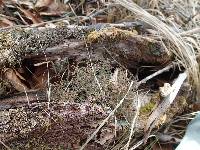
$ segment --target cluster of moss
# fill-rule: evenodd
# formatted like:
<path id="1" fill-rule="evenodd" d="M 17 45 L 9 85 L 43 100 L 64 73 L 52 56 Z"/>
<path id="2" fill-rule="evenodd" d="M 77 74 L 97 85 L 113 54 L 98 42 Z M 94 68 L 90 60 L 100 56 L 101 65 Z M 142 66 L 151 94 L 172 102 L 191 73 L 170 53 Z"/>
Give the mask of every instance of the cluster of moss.
<path id="1" fill-rule="evenodd" d="M 152 101 L 148 103 L 147 104 L 140 108 L 140 111 L 141 113 L 146 115 L 151 113 L 153 109 L 154 108 L 155 108 L 156 103 Z"/>
<path id="2" fill-rule="evenodd" d="M 87 38 L 87 42 L 90 43 L 100 42 L 105 41 L 115 41 L 123 39 L 126 39 L 128 37 L 137 35 L 137 31 L 135 30 L 131 31 L 119 29 L 114 27 L 110 28 L 106 28 L 99 31 L 94 31 L 89 34 L 88 34 Z"/>

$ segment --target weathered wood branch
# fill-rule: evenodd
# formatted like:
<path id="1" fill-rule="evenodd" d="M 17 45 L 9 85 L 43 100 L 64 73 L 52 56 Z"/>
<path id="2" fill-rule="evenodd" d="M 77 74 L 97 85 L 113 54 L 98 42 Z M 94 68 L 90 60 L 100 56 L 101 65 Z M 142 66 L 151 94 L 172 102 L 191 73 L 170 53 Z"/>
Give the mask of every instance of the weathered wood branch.
<path id="1" fill-rule="evenodd" d="M 161 66 L 171 61 L 171 57 L 167 53 L 161 42 L 156 41 L 137 35 L 139 36 L 133 37 L 129 37 L 126 39 L 121 39 L 113 42 L 105 41 L 97 43 L 93 43 L 89 45 L 89 48 L 86 47 L 84 40 L 69 40 L 65 42 L 65 44 L 50 48 L 47 48 L 45 52 L 45 58 L 42 52 L 38 55 L 34 54 L 28 55 L 23 58 L 29 59 L 34 63 L 48 60 L 49 61 L 54 61 L 60 58 L 66 58 L 72 59 L 78 62 L 81 60 L 86 60 L 90 57 L 94 60 L 101 60 L 106 58 L 114 60 L 129 69 L 134 68 L 138 68 L 139 66 L 149 64 L 147 65 Z"/>
<path id="2" fill-rule="evenodd" d="M 68 56 L 68 57 L 79 56 L 85 57 L 85 53 L 88 53 L 85 42 L 86 42 L 92 51 L 93 49 L 93 53 L 110 54 L 118 61 L 125 60 L 125 65 L 129 64 L 132 66 L 136 63 L 145 62 L 149 61 L 153 64 L 155 63 L 162 64 L 165 62 L 170 60 L 170 58 L 161 42 L 157 41 L 135 34 L 132 34 L 135 32 L 114 28 L 106 24 L 98 27 L 103 30 L 92 32 L 97 28 L 96 26 L 88 27 L 74 27 L 65 25 L 61 24 L 63 25 L 58 25 L 54 28 L 33 28 L 29 29 L 25 28 L 16 28 L 12 29 L 4 30 L 0 33 L 0 67 L 9 66 L 20 64 L 24 57 L 30 57 L 34 55 L 46 56 L 52 54 Z M 56 50 L 52 51 L 52 47 L 59 46 L 67 42 L 70 45 L 63 47 L 62 53 Z M 77 40 L 76 43 L 72 42 L 75 38 Z"/>

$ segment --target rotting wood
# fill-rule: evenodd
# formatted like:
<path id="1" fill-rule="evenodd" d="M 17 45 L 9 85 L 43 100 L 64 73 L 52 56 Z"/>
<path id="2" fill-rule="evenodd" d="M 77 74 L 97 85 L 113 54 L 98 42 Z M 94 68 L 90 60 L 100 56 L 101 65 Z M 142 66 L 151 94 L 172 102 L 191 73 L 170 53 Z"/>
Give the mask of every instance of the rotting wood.
<path id="1" fill-rule="evenodd" d="M 81 103 L 70 101 L 66 97 L 65 102 L 56 102 L 51 96 L 50 106 L 48 110 L 48 100 L 46 91 L 36 94 L 36 92 L 23 93 L 19 94 L 14 97 L 0 99 L 0 105 L 2 109 L 0 111 L 0 117 L 1 123 L 0 127 L 1 135 L 0 133 L 1 139 L 5 144 L 9 146 L 17 141 L 17 142 L 22 141 L 28 143 L 26 140 L 31 141 L 35 139 L 37 144 L 37 140 L 43 141 L 46 145 L 56 146 L 61 145 L 66 148 L 68 144 L 69 145 L 79 145 L 83 143 L 96 129 L 103 119 L 105 119 L 109 112 L 105 110 L 103 112 L 95 109 L 94 114 L 96 110 L 98 114 L 92 115 L 98 119 L 97 123 L 94 121 L 88 122 L 93 125 L 88 127 L 88 124 L 83 124 L 87 126 L 82 125 L 83 121 L 90 119 L 91 115 L 86 115 L 77 120 L 77 113 L 82 113 L 86 110 L 82 109 L 80 110 L 76 108 L 84 106 L 88 104 L 90 106 L 88 111 L 93 110 L 90 108 L 96 107 L 101 109 L 102 106 L 92 102 L 88 102 L 90 99 L 84 99 L 84 101 L 78 101 Z M 143 133 L 144 126 L 148 117 L 148 113 L 141 111 L 141 115 L 138 119 L 135 130 L 139 134 Z M 181 110 L 184 106 L 181 101 L 181 98 L 178 98 L 175 105 L 170 108 L 174 109 L 173 113 L 170 112 L 166 115 L 172 116 L 176 114 L 181 112 Z M 108 93 L 110 96 L 106 100 L 107 103 L 114 102 L 115 99 Z M 101 130 L 98 133 L 97 137 L 102 133 Z M 142 101 L 144 102 L 144 96 L 141 96 Z M 72 117 L 70 121 L 68 121 L 69 116 Z M 117 89 L 122 90 L 119 85 Z M 110 91 L 117 95 L 115 91 Z M 27 99 L 27 95 L 29 99 L 29 105 Z M 124 92 L 128 91 L 125 87 Z M 73 106 L 73 110 L 69 110 L 68 107 L 71 109 Z M 127 106 L 124 110 L 128 111 Z M 134 106 L 130 109 L 134 110 Z M 104 127 L 108 127 L 106 123 Z M 84 76 L 83 72 L 80 74 Z M 92 141 L 90 144 L 96 142 Z M 64 106 L 68 108 L 66 110 Z M 107 69 L 102 67 L 100 67 L 100 68 Z M 88 73 L 86 79 L 89 75 Z M 81 80 L 86 80 L 82 78 Z M 87 83 L 90 85 L 90 82 Z M 144 103 L 144 107 L 146 107 Z M 88 112 L 89 114 L 92 112 Z M 114 129 L 114 127 L 110 130 Z M 158 101 L 158 99 L 155 100 Z"/>
<path id="2" fill-rule="evenodd" d="M 66 57 L 70 59 L 74 59 L 77 62 L 81 60 L 84 60 L 89 58 L 89 54 L 91 56 L 92 60 L 97 60 L 105 58 L 108 58 L 115 61 L 129 69 L 138 67 L 145 64 L 161 66 L 170 62 L 171 60 L 170 56 L 167 53 L 162 45 L 162 43 L 157 41 L 152 40 L 138 35 L 137 37 L 130 37 L 126 39 L 122 39 L 117 41 L 112 42 L 112 44 L 106 41 L 105 41 L 98 43 L 92 43 L 89 47 L 89 52 L 88 50 L 85 46 L 85 41 L 75 40 L 67 41 L 64 45 L 56 46 L 58 47 L 47 48 L 44 58 L 44 54 L 34 55 L 28 55 L 23 58 L 29 59 L 34 63 L 35 63 L 48 60 L 49 61 L 54 61 L 58 59 L 59 58 L 64 58 Z"/>
<path id="3" fill-rule="evenodd" d="M 0 99 L 0 111 L 4 110 L 13 109 L 19 107 L 21 107 L 33 104 L 34 103 L 39 103 L 46 102 L 47 100 L 47 94 L 46 94 L 42 91 L 31 91 L 27 93 L 21 93 L 14 95 L 5 97 Z"/>
<path id="4" fill-rule="evenodd" d="M 14 143 L 16 139 L 17 141 L 36 140 L 36 143 L 41 141 L 47 145 L 56 146 L 54 147 L 62 146 L 65 148 L 72 148 L 74 144 L 80 146 L 95 130 L 102 120 L 104 120 L 108 114 L 98 105 L 87 102 L 82 103 L 66 102 L 68 103 L 60 102 L 52 102 L 50 105 L 50 109 L 48 109 L 47 104 L 48 99 L 44 98 L 45 93 L 40 94 L 45 100 L 42 102 L 38 102 L 38 96 L 35 95 L 35 93 L 28 93 L 28 97 L 30 98 L 30 104 L 29 106 L 26 100 L 26 94 L 16 96 L 15 103 L 10 103 L 12 98 L 9 98 L 2 101 L 0 99 L 0 105 L 6 109 L 0 112 L 0 138 L 2 142 L 9 146 L 10 143 Z M 168 120 L 176 114 L 181 112 L 185 106 L 183 103 L 182 96 L 180 95 L 166 114 L 168 115 Z M 143 133 L 142 129 L 145 127 L 145 117 L 147 120 L 148 116 L 147 115 L 143 116 L 144 114 L 142 113 L 137 122 L 135 130 L 139 134 Z M 14 109 L 8 109 L 6 108 L 9 104 Z M 111 130 L 115 127 L 110 126 Z M 100 134 L 101 130 L 97 133 Z M 108 127 L 106 124 L 104 127 Z M 98 139 L 95 140 L 98 141 Z"/>
<path id="5" fill-rule="evenodd" d="M 153 64 L 162 64 L 170 60 L 170 56 L 169 56 L 161 42 L 153 40 L 147 37 L 145 37 L 135 34 L 132 31 L 119 29 L 109 25 L 110 24 L 101 24 L 100 27 L 96 26 L 84 27 L 86 26 L 70 26 L 63 24 L 59 24 L 54 28 L 22 28 L 18 27 L 6 30 L 2 30 L 0 34 L 0 67 L 8 67 L 20 64 L 24 57 L 30 57 L 34 55 L 43 55 L 43 57 L 51 53 L 48 52 L 49 48 L 55 47 L 64 44 L 66 41 L 77 40 L 78 44 L 84 42 L 89 44 L 90 49 L 94 49 L 95 54 L 98 50 L 102 53 L 106 51 L 109 53 L 114 54 L 115 59 L 120 60 L 125 60 L 125 66 L 128 64 L 134 65 L 135 63 L 146 62 L 150 62 Z M 71 52 L 77 55 L 81 55 L 81 53 L 87 51 L 86 45 L 81 45 L 79 53 Z M 76 51 L 71 44 L 71 47 L 70 46 L 63 48 L 69 52 L 71 48 L 74 50 Z M 105 33 L 109 33 L 109 35 Z M 97 31 L 94 30 L 97 29 Z"/>
<path id="6" fill-rule="evenodd" d="M 46 143 L 48 145 L 55 147 L 74 148 L 73 146 L 79 146 L 94 130 L 96 125 L 98 127 L 99 122 L 105 118 L 106 114 L 100 106 L 95 105 L 88 103 L 81 103 L 83 104 L 75 103 L 52 103 L 50 109 L 48 109 L 46 104 L 39 103 L 33 106 L 28 107 L 23 107 L 16 109 L 10 109 L 6 111 L 1 112 L 1 116 L 0 133 L 0 137 L 1 141 L 7 145 L 9 142 L 13 142 L 17 139 L 20 140 L 34 140 L 34 139 L 38 142 Z M 0 148 L 3 148 L 2 145 L 0 145 Z"/>

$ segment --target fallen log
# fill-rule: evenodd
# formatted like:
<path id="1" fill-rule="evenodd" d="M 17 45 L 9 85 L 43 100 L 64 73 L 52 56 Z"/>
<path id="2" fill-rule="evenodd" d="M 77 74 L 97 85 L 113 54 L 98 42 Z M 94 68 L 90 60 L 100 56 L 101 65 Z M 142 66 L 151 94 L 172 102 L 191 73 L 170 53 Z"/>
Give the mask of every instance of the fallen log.
<path id="1" fill-rule="evenodd" d="M 27 93 L 21 93 L 13 95 L 9 95 L 6 97 L 0 98 L 0 111 L 5 110 L 12 109 L 25 106 L 28 106 L 34 103 L 38 103 L 47 102 L 47 94 L 46 94 L 42 91 L 31 91 Z"/>
<path id="2" fill-rule="evenodd" d="M 89 135 L 93 132 L 95 128 L 107 115 L 100 106 L 95 105 L 88 103 L 81 103 L 83 104 L 75 103 L 51 103 L 50 108 L 47 107 L 47 103 L 37 103 L 29 105 L 28 107 L 20 107 L 6 111 L 2 111 L 0 114 L 0 141 L 6 145 L 14 144 L 17 139 L 17 142 L 23 141 L 27 141 L 31 140 L 33 142 L 35 138 L 35 144 L 38 144 L 39 147 L 36 146 L 38 148 L 44 144 L 49 146 L 59 148 L 57 147 L 69 148 L 74 149 L 80 147 L 81 143 L 85 141 Z M 3 145 L 0 144 L 0 148 L 3 149 Z M 23 103 L 27 105 L 27 101 Z M 17 146 L 20 148 L 20 145 Z M 35 145 L 31 146 L 35 147 Z"/>
<path id="3" fill-rule="evenodd" d="M 121 64 L 127 66 L 128 64 L 131 66 L 136 66 L 133 64 L 148 63 L 157 64 L 159 65 L 170 61 L 171 57 L 168 53 L 163 45 L 163 43 L 137 34 L 135 30 L 131 31 L 121 29 L 105 25 L 104 25 L 102 29 L 98 31 L 94 31 L 97 27 L 82 27 L 80 26 L 74 27 L 61 24 L 56 26 L 55 28 L 15 28 L 6 30 L 2 30 L 0 34 L 0 67 L 9 67 L 14 66 L 17 64 L 21 64 L 22 60 L 26 57 L 39 56 L 47 56 L 55 54 L 60 55 L 66 54 L 63 56 L 70 57 L 74 57 L 72 55 L 88 57 L 88 55 L 84 56 L 87 51 L 88 54 L 88 48 L 94 52 L 92 53 L 97 53 L 97 52 L 110 54 L 115 59 L 120 61 L 125 60 Z M 62 51 L 63 53 L 59 54 L 60 52 L 55 49 L 52 51 L 51 47 L 56 47 L 66 43 L 68 44 Z M 72 41 L 76 39 L 76 43 Z M 74 44 L 78 44 L 77 46 L 72 45 Z M 48 51 L 51 49 L 51 52 Z M 77 51 L 78 46 L 78 53 Z"/>
<path id="4" fill-rule="evenodd" d="M 13 147 L 16 143 L 19 148 L 24 148 L 24 144 L 29 146 L 29 148 L 38 148 L 42 146 L 52 147 L 57 148 L 61 147 L 65 149 L 69 148 L 74 149 L 79 149 L 86 140 L 96 129 L 99 125 L 106 117 L 110 113 L 101 106 L 96 104 L 91 103 L 88 101 L 79 103 L 75 102 L 50 102 L 48 105 L 48 99 L 43 97 L 47 94 L 44 92 L 37 95 L 35 91 L 35 93 L 22 94 L 15 97 L 10 98 L 6 98 L 0 101 L 0 103 L 2 110 L 0 110 L 0 140 L 4 145 Z M 99 131 L 94 140 L 89 143 L 86 149 L 92 149 L 92 147 L 96 149 L 101 149 L 106 147 L 110 142 L 115 140 L 114 136 L 116 131 L 119 134 L 123 134 L 122 128 L 114 124 L 111 117 L 109 122 Z M 143 135 L 143 131 L 150 112 L 152 111 L 149 109 L 153 102 L 149 102 L 146 104 L 142 104 L 142 105 L 135 128 L 136 135 Z M 182 112 L 184 107 L 187 105 L 182 95 L 180 95 L 172 105 L 170 109 L 166 113 L 167 117 L 165 122 L 168 122 L 176 114 Z M 39 95 L 44 98 L 42 101 L 38 100 Z M 108 139 L 104 137 L 108 135 L 112 137 Z M 28 104 L 26 97 L 27 96 L 30 98 Z M 100 143 L 105 139 L 105 145 Z M 0 148 L 3 149 L 4 146 L 0 144 Z M 144 94 L 139 97 L 144 99 Z M 135 109 L 136 106 L 134 106 L 130 109 Z M 12 102 L 12 98 L 16 102 L 14 103 Z M 158 125 L 163 123 L 159 121 Z M 132 114 L 129 115 L 134 115 L 134 111 Z M 106 103 L 112 103 L 111 101 Z M 118 118 L 120 122 L 120 118 Z M 141 99 L 143 101 L 145 100 Z"/>

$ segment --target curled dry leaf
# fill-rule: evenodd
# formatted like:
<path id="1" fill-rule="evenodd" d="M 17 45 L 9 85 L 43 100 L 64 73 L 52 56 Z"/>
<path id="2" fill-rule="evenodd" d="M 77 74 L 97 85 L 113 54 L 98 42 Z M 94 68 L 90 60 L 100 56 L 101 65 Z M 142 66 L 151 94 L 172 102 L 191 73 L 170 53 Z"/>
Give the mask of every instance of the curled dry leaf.
<path id="1" fill-rule="evenodd" d="M 13 85 L 16 90 L 21 92 L 28 91 L 29 89 L 22 81 L 22 80 L 26 81 L 25 80 L 15 69 L 12 69 L 8 68 L 4 70 L 4 75 L 7 80 Z"/>
<path id="2" fill-rule="evenodd" d="M 34 2 L 29 0 L 6 0 L 5 3 L 7 4 L 14 5 L 12 4 L 17 4 L 26 6 L 31 9 L 35 8 L 34 7 Z"/>
<path id="3" fill-rule="evenodd" d="M 6 18 L 2 18 L 4 17 L 0 18 L 0 27 L 6 27 L 15 25 L 15 23 L 11 21 Z"/>
<path id="4" fill-rule="evenodd" d="M 40 15 L 47 15 L 45 16 L 52 15 L 60 15 L 64 13 L 70 9 L 68 6 L 69 5 L 66 5 L 60 2 L 61 1 L 49 0 L 38 0 L 36 4 L 35 5 L 36 8 L 49 8 L 46 11 L 42 12 L 40 12 Z"/>
<path id="5" fill-rule="evenodd" d="M 161 96 L 164 97 L 165 97 L 171 93 L 173 89 L 169 83 L 164 83 L 164 86 L 159 88 Z"/>
<path id="6" fill-rule="evenodd" d="M 47 7 L 53 3 L 54 3 L 54 0 L 38 0 L 36 4 L 35 3 L 35 7 L 40 7 L 38 8 L 43 7 Z"/>
<path id="7" fill-rule="evenodd" d="M 156 125 L 159 129 L 159 126 L 163 125 L 166 121 L 167 119 L 167 115 L 165 114 L 163 115 L 162 115 L 156 123 Z"/>
<path id="8" fill-rule="evenodd" d="M 41 17 L 40 19 L 39 16 L 37 16 L 30 11 L 22 8 L 20 7 L 18 7 L 19 10 L 23 12 L 26 17 L 31 20 L 34 24 L 41 23 L 42 21 Z"/>
<path id="9" fill-rule="evenodd" d="M 29 84 L 31 89 L 44 89 L 46 86 L 47 88 L 48 82 L 53 83 L 59 81 L 59 77 L 56 75 L 55 70 L 53 70 L 52 66 L 51 68 L 51 63 L 49 62 L 42 62 L 44 63 L 37 64 L 34 69 L 34 72 L 30 73 L 32 74 L 26 78 L 26 82 Z M 48 65 L 46 64 L 49 63 Z"/>

